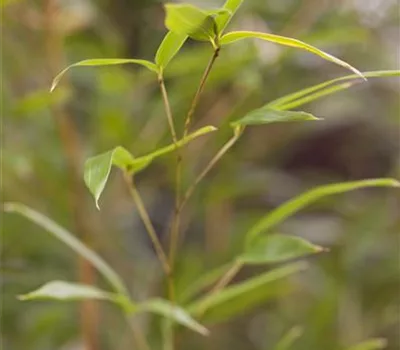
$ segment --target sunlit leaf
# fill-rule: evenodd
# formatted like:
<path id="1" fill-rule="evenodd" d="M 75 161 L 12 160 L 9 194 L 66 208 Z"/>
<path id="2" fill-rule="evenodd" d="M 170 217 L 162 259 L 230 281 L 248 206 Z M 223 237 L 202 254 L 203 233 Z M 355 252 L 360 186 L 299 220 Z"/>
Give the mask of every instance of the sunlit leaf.
<path id="1" fill-rule="evenodd" d="M 178 52 L 185 42 L 188 36 L 185 34 L 180 34 L 170 31 L 169 31 L 164 38 L 157 51 L 155 58 L 155 62 L 160 69 L 165 69 L 169 63 Z"/>
<path id="2" fill-rule="evenodd" d="M 69 66 L 62 71 L 54 78 L 50 91 L 53 91 L 56 87 L 65 73 L 69 70 L 74 67 L 87 66 L 106 66 L 110 65 L 133 64 L 137 64 L 143 66 L 156 73 L 158 73 L 158 69 L 156 65 L 152 62 L 146 60 L 136 59 L 87 59 L 89 60 L 84 60 L 73 64 Z"/>
<path id="3" fill-rule="evenodd" d="M 184 4 L 165 4 L 166 13 L 165 24 L 168 29 L 176 33 L 188 36 L 196 40 L 207 41 L 213 40 L 216 34 L 215 32 L 216 24 L 213 15 L 192 5 Z"/>
<path id="4" fill-rule="evenodd" d="M 320 120 L 309 113 L 298 111 L 282 111 L 271 108 L 267 106 L 263 107 L 250 112 L 240 119 L 231 123 L 233 127 L 241 126 L 258 125 L 284 122 L 301 121 Z"/>
<path id="5" fill-rule="evenodd" d="M 273 350 L 290 350 L 297 339 L 303 334 L 303 330 L 302 328 L 297 326 L 298 327 L 294 327 L 288 331 L 276 345 Z"/>
<path id="6" fill-rule="evenodd" d="M 387 346 L 387 339 L 378 338 L 376 339 L 371 339 L 356 345 L 346 348 L 346 350 L 376 350 L 385 349 Z"/>
<path id="7" fill-rule="evenodd" d="M 17 213 L 25 217 L 41 227 L 65 244 L 92 264 L 105 278 L 114 288 L 118 293 L 127 294 L 126 288 L 118 275 L 103 259 L 79 240 L 71 233 L 44 215 L 20 203 L 6 203 L 4 206 L 4 211 Z"/>
<path id="8" fill-rule="evenodd" d="M 115 149 L 91 158 L 86 161 L 84 173 L 84 180 L 87 187 L 88 187 L 94 198 L 96 203 L 96 206 L 99 210 L 99 206 L 98 202 L 107 182 L 111 170 L 112 164 L 124 170 L 127 170 L 134 160 L 133 156 L 128 151 L 122 147 L 116 147 Z"/>
<path id="9" fill-rule="evenodd" d="M 300 90 L 277 99 L 268 103 L 268 106 L 279 109 L 291 109 L 312 101 L 323 96 L 331 94 L 348 88 L 352 86 L 360 80 L 359 75 L 353 74 L 333 79 L 301 90 Z M 386 70 L 382 71 L 374 71 L 362 72 L 363 76 L 367 78 L 376 78 L 400 76 L 400 70 Z"/>
<path id="10" fill-rule="evenodd" d="M 237 11 L 242 3 L 243 3 L 243 0 L 227 0 L 222 8 L 228 10 L 229 12 L 220 15 L 216 20 L 218 31 L 218 33 L 222 33 L 223 31 L 229 23 L 231 19 Z"/>
<path id="11" fill-rule="evenodd" d="M 220 43 L 222 45 L 230 44 L 239 40 L 250 38 L 256 38 L 286 46 L 293 47 L 305 50 L 317 55 L 327 60 L 349 69 L 362 78 L 365 79 L 365 78 L 361 72 L 347 63 L 313 46 L 296 39 L 272 34 L 258 32 L 248 31 L 238 31 L 232 32 L 226 34 L 221 38 Z"/>
<path id="12" fill-rule="evenodd" d="M 132 174 L 137 173 L 147 167 L 154 159 L 175 151 L 177 147 L 182 147 L 196 138 L 216 130 L 216 128 L 212 126 L 205 126 L 173 144 L 161 148 L 149 154 L 135 158 L 125 149 L 119 146 L 109 151 L 88 159 L 85 164 L 84 176 L 84 180 L 95 200 L 97 209 L 99 209 L 99 199 L 104 189 L 110 174 L 112 166 L 116 166 L 126 173 Z"/>
<path id="13" fill-rule="evenodd" d="M 200 324 L 193 318 L 182 308 L 178 306 L 171 304 L 169 301 L 161 299 L 155 299 L 139 305 L 138 311 L 149 311 L 160 315 L 164 317 L 172 319 L 176 322 L 192 330 L 205 336 L 209 334 L 209 331 L 205 327 Z"/>
<path id="14" fill-rule="evenodd" d="M 285 292 L 276 283 L 288 277 L 293 274 L 303 270 L 308 266 L 300 262 L 287 265 L 283 267 L 272 270 L 240 283 L 229 286 L 216 293 L 212 293 L 192 303 L 186 308 L 193 316 L 202 315 L 205 311 L 204 318 L 218 320 L 233 316 L 242 313 L 271 298 L 280 295 Z"/>
<path id="15" fill-rule="evenodd" d="M 293 236 L 277 234 L 263 236 L 256 239 L 250 245 L 245 248 L 245 252 L 238 259 L 245 264 L 256 264 L 275 263 L 297 258 L 324 251 L 322 247 L 313 244 L 301 238 Z"/>
<path id="16" fill-rule="evenodd" d="M 52 281 L 47 283 L 38 289 L 29 293 L 17 297 L 21 300 L 27 300 L 50 299 L 62 301 L 67 301 L 91 299 L 105 300 L 109 300 L 113 301 L 115 299 L 115 295 L 90 285 L 81 284 L 62 281 Z"/>
<path id="17" fill-rule="evenodd" d="M 249 244 L 258 236 L 263 233 L 267 233 L 272 228 L 281 222 L 306 206 L 316 201 L 321 198 L 332 195 L 369 187 L 400 187 L 400 183 L 394 179 L 383 179 L 373 179 L 350 182 L 347 182 L 332 184 L 315 188 L 283 204 L 266 215 L 253 226 L 248 232 L 246 236 L 248 244 Z"/>

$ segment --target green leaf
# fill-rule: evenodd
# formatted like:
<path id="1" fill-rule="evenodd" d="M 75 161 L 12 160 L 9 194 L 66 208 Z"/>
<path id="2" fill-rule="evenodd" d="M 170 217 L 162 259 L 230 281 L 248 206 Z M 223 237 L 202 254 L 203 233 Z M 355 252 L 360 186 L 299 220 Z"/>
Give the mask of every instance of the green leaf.
<path id="1" fill-rule="evenodd" d="M 282 111 L 270 108 L 268 105 L 263 107 L 250 112 L 240 119 L 231 123 L 231 127 L 254 125 L 258 125 L 274 123 L 285 122 L 299 121 L 320 120 L 307 112 L 293 111 Z"/>
<path id="2" fill-rule="evenodd" d="M 96 253 L 85 245 L 71 233 L 44 215 L 20 203 L 6 203 L 4 206 L 4 211 L 9 212 L 18 213 L 43 228 L 69 247 L 92 264 L 105 278 L 116 291 L 121 294 L 128 295 L 124 284 L 116 272 Z"/>
<path id="3" fill-rule="evenodd" d="M 161 299 L 154 299 L 139 305 L 138 311 L 149 311 L 160 315 L 167 318 L 172 319 L 177 323 L 182 325 L 192 330 L 205 336 L 209 335 L 209 331 L 195 320 L 182 308 L 172 304 L 168 301 Z"/>
<path id="4" fill-rule="evenodd" d="M 196 40 L 205 41 L 212 41 L 216 34 L 216 23 L 214 19 L 214 15 L 198 8 L 192 5 L 182 4 L 166 4 L 165 7 L 166 11 L 165 26 L 171 31 L 179 34 L 186 35 Z"/>
<path id="5" fill-rule="evenodd" d="M 245 264 L 255 264 L 276 263 L 321 252 L 325 249 L 313 244 L 301 238 L 292 236 L 277 234 L 256 238 L 251 245 L 246 247 L 245 252 L 239 257 L 239 261 Z"/>
<path id="6" fill-rule="evenodd" d="M 221 38 L 220 43 L 222 45 L 230 44 L 239 40 L 250 38 L 255 38 L 260 39 L 279 44 L 305 50 L 317 55 L 327 60 L 344 67 L 352 71 L 363 79 L 366 79 L 361 72 L 347 63 L 317 48 L 313 46 L 296 39 L 291 38 L 277 35 L 258 32 L 246 31 L 239 31 L 235 32 L 231 32 L 226 34 Z"/>
<path id="7" fill-rule="evenodd" d="M 180 34 L 170 31 L 169 31 L 164 38 L 157 51 L 155 58 L 155 62 L 160 69 L 162 70 L 166 68 L 168 64 L 178 52 L 185 42 L 188 36 L 185 34 Z"/>
<path id="8" fill-rule="evenodd" d="M 95 200 L 97 209 L 100 209 L 98 203 L 100 196 L 104 189 L 110 173 L 112 165 L 114 165 L 120 168 L 124 171 L 133 163 L 134 159 L 132 155 L 127 150 L 122 147 L 116 147 L 115 149 L 91 158 L 87 160 L 85 164 L 84 177 L 85 184 L 89 189 Z"/>
<path id="9" fill-rule="evenodd" d="M 130 174 L 137 173 L 147 167 L 156 158 L 172 152 L 188 143 L 198 137 L 217 130 L 214 126 L 205 126 L 173 144 L 164 147 L 144 156 L 135 158 L 125 149 L 119 146 L 111 150 L 104 153 L 88 159 L 85 164 L 84 176 L 84 180 L 95 200 L 96 206 L 99 210 L 99 199 L 104 189 L 113 165 Z"/>
<path id="10" fill-rule="evenodd" d="M 318 187 L 311 190 L 283 204 L 269 213 L 260 220 L 250 229 L 246 235 L 247 243 L 251 243 L 260 234 L 268 232 L 272 228 L 287 218 L 306 206 L 316 201 L 321 198 L 332 195 L 369 187 L 400 187 L 400 182 L 394 179 L 387 179 L 384 178 L 380 179 L 373 179 L 350 182 L 337 183 Z"/>
<path id="11" fill-rule="evenodd" d="M 84 60 L 73 64 L 69 66 L 62 71 L 54 78 L 50 91 L 52 92 L 56 87 L 65 73 L 70 69 L 74 67 L 85 66 L 106 66 L 110 65 L 133 64 L 138 64 L 143 66 L 156 73 L 158 73 L 158 69 L 156 65 L 152 62 L 146 60 L 136 59 L 87 59 L 89 60 Z"/>
<path id="12" fill-rule="evenodd" d="M 276 345 L 273 350 L 287 350 L 291 349 L 291 348 L 297 339 L 303 334 L 303 330 L 301 327 L 297 326 L 289 330 Z"/>
<path id="13" fill-rule="evenodd" d="M 361 343 L 357 345 L 352 346 L 346 349 L 347 350 L 374 350 L 385 349 L 387 346 L 387 340 L 382 338 L 378 338 L 374 339 L 371 339 Z"/>
<path id="14" fill-rule="evenodd" d="M 193 316 L 202 315 L 206 309 L 204 316 L 207 319 L 224 319 L 243 312 L 271 298 L 284 293 L 281 286 L 278 282 L 297 272 L 304 270 L 307 266 L 305 263 L 299 262 L 269 271 L 240 283 L 229 286 L 217 293 L 212 293 L 196 301 L 186 308 Z"/>
<path id="15" fill-rule="evenodd" d="M 282 97 L 268 103 L 268 106 L 282 110 L 283 109 L 291 109 L 312 101 L 323 96 L 331 94 L 348 88 L 357 83 L 360 79 L 359 75 L 352 74 L 327 81 L 298 91 Z M 400 70 L 386 70 L 382 71 L 374 71 L 362 72 L 363 76 L 367 78 L 376 78 L 400 76 Z"/>
<path id="16" fill-rule="evenodd" d="M 243 2 L 243 0 L 227 0 L 222 8 L 228 10 L 228 12 L 224 14 L 221 14 L 216 20 L 218 31 L 219 34 L 223 32 L 223 31 L 226 27 Z"/>
<path id="17" fill-rule="evenodd" d="M 231 263 L 218 267 L 213 269 L 198 277 L 191 283 L 187 287 L 182 293 L 179 297 L 180 302 L 185 302 L 189 300 L 194 296 L 199 293 L 203 290 L 219 280 L 231 267 Z"/>
<path id="18" fill-rule="evenodd" d="M 63 301 L 69 301 L 90 299 L 105 300 L 115 301 L 116 295 L 97 288 L 93 286 L 89 285 L 73 283 L 62 281 L 52 281 L 47 283 L 38 289 L 29 293 L 17 297 L 21 300 L 28 300 L 49 299 Z"/>

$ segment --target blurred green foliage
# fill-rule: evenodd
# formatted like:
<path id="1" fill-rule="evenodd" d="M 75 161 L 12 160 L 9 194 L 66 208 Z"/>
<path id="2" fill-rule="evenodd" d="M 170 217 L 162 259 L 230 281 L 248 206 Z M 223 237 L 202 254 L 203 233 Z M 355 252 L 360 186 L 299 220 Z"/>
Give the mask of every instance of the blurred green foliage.
<path id="1" fill-rule="evenodd" d="M 53 94 L 48 93 L 54 74 L 54 60 L 60 70 L 69 64 L 89 58 L 152 58 L 165 33 L 162 4 L 157 1 L 102 0 L 94 2 L 79 0 L 60 2 L 53 25 L 63 39 L 59 57 L 52 58 L 46 26 L 46 1 L 2 1 L 2 196 L 4 200 L 20 201 L 46 213 L 66 227 L 74 229 L 67 165 L 53 117 L 54 108 L 63 108 L 76 125 L 85 158 L 122 145 L 136 156 L 149 153 L 157 146 L 170 144 L 170 137 L 157 82 L 152 73 L 138 67 L 124 66 L 93 68 L 80 67 L 68 73 L 67 81 Z M 325 121 L 316 123 L 272 125 L 248 130 L 241 140 L 198 188 L 184 216 L 186 235 L 178 256 L 178 293 L 182 293 L 204 272 L 229 260 L 243 245 L 244 234 L 258 218 L 284 201 L 314 186 L 332 182 L 373 177 L 399 177 L 399 123 L 400 107 L 398 78 L 370 80 L 370 82 L 306 105 L 302 108 Z M 369 189 L 323 200 L 279 226 L 279 230 L 330 248 L 330 252 L 311 258 L 309 269 L 281 283 L 257 289 L 251 297 L 257 308 L 230 321 L 206 323 L 212 334 L 206 339 L 183 330 L 179 341 L 181 349 L 272 349 L 294 325 L 303 328 L 293 347 L 297 350 L 323 349 L 332 350 L 346 349 L 369 338 L 386 338 L 388 350 L 399 349 L 399 223 L 399 193 L 384 189 Z M 230 134 L 228 123 L 280 96 L 348 73 L 342 69 L 309 54 L 261 42 L 244 42 L 229 46 L 222 51 L 208 82 L 192 128 L 208 125 L 223 126 L 216 136 L 198 139 L 184 150 L 185 166 L 184 183 L 188 184 Z M 395 0 L 343 1 L 246 0 L 230 27 L 269 32 L 296 37 L 333 54 L 363 71 L 399 68 L 399 16 Z M 22 303 L 15 297 L 54 279 L 77 280 L 76 256 L 31 224 L 15 216 L 3 215 L 2 220 L 2 258 L 1 265 L 2 301 L 2 341 L 4 349 L 81 349 L 78 304 Z M 94 234 L 89 241 L 121 274 L 138 300 L 165 293 L 164 284 L 154 252 L 119 176 L 113 176 L 105 191 L 101 213 L 97 212 L 88 195 L 89 223 Z M 165 72 L 172 108 L 181 125 L 211 52 L 211 47 L 189 41 Z M 156 227 L 164 239 L 173 205 L 174 172 L 168 165 L 174 160 L 172 156 L 157 160 L 137 176 L 137 182 Z M 101 349 L 131 349 L 130 335 L 119 312 L 113 307 L 101 306 L 99 318 Z M 161 341 L 150 336 L 160 325 L 145 318 L 140 319 L 155 346 Z M 265 273 L 265 269 L 248 267 L 239 274 L 237 280 Z M 209 7 L 222 5 L 213 1 L 192 1 L 197 5 Z M 243 303 L 225 308 L 224 312 L 241 309 Z"/>

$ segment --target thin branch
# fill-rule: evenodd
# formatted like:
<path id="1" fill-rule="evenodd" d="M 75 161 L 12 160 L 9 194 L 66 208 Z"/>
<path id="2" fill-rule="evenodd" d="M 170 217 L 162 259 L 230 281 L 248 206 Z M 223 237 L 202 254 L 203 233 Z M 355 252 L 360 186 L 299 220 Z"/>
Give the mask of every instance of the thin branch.
<path id="1" fill-rule="evenodd" d="M 188 113 L 185 120 L 184 133 L 184 137 L 188 134 L 192 119 L 193 116 L 204 88 L 206 82 L 213 67 L 215 62 L 219 55 L 220 49 L 221 48 L 217 47 L 214 50 L 213 56 L 211 58 L 204 72 L 202 77 L 198 88 L 195 95 Z"/>
<path id="2" fill-rule="evenodd" d="M 177 135 L 173 119 L 172 112 L 165 84 L 164 78 L 163 77 L 160 73 L 158 79 L 162 95 L 168 122 L 173 142 L 176 144 L 178 140 L 177 139 Z"/>
<path id="3" fill-rule="evenodd" d="M 125 313 L 125 317 L 128 325 L 131 330 L 133 338 L 133 341 L 138 350 L 151 350 L 151 349 L 147 341 L 147 340 L 141 330 L 138 326 L 132 319 L 129 315 Z"/>
<path id="4" fill-rule="evenodd" d="M 166 275 L 170 275 L 171 271 L 168 261 L 161 244 L 144 204 L 134 182 L 132 175 L 128 173 L 124 173 L 124 178 L 127 185 L 132 198 L 136 205 L 140 216 L 148 234 L 152 242 L 158 257 L 166 274 Z"/>

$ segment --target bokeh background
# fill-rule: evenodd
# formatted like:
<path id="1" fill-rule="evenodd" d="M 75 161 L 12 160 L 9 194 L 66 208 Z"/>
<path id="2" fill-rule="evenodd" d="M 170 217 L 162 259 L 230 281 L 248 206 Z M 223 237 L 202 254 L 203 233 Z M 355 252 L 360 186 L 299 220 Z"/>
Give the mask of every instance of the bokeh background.
<path id="1" fill-rule="evenodd" d="M 46 214 L 79 235 L 106 258 L 124 278 L 137 300 L 165 294 L 163 276 L 152 248 L 118 172 L 113 172 L 98 211 L 80 180 L 84 159 L 121 144 L 137 156 L 171 142 L 158 86 L 152 74 L 134 66 L 73 69 L 54 94 L 48 94 L 53 76 L 68 64 L 84 59 L 126 57 L 151 59 L 166 32 L 162 2 L 154 0 L 9 0 L 1 2 L 2 18 L 2 196 L 5 201 L 20 201 Z M 400 107 L 398 78 L 372 79 L 351 89 L 305 105 L 302 109 L 325 119 L 317 123 L 295 123 L 249 128 L 239 142 L 199 186 L 184 215 L 185 240 L 179 250 L 177 279 L 178 291 L 190 285 L 203 273 L 229 260 L 243 243 L 243 233 L 258 217 L 295 195 L 320 184 L 376 177 L 399 177 L 399 123 Z M 387 189 L 369 189 L 329 198 L 297 214 L 278 228 L 280 232 L 301 236 L 330 248 L 330 252 L 311 258 L 308 270 L 280 284 L 275 294 L 260 289 L 251 301 L 238 300 L 207 323 L 213 334 L 207 339 L 183 330 L 179 349 L 270 350 L 291 327 L 303 328 L 294 350 L 342 350 L 374 336 L 388 339 L 388 350 L 400 349 L 399 330 L 399 253 L 400 205 L 398 191 Z M 80 305 L 45 302 L 22 303 L 15 296 L 34 289 L 52 279 L 92 281 L 93 273 L 66 247 L 21 217 L 2 213 L 1 298 L 2 345 L 4 350 L 77 350 L 92 342 L 93 349 L 133 349 L 130 333 L 118 309 L 102 304 L 82 310 Z M 184 149 L 186 185 L 229 137 L 228 122 L 278 97 L 326 80 L 348 74 L 345 70 L 308 53 L 250 40 L 224 49 L 209 80 L 195 119 L 194 128 L 209 124 L 222 127 L 217 133 L 200 138 Z M 362 71 L 399 68 L 399 3 L 395 0 L 246 0 L 229 28 L 266 31 L 298 38 L 344 59 Z M 209 45 L 189 41 L 166 71 L 167 84 L 176 121 L 181 125 L 211 53 Z M 138 185 L 160 236 L 164 241 L 168 219 L 173 209 L 174 156 L 161 158 L 137 177 Z M 143 319 L 141 324 L 156 349 L 160 341 L 154 321 Z M 268 267 L 243 269 L 235 281 L 251 278 Z M 189 2 L 205 7 L 220 7 L 222 0 Z M 82 324 L 82 319 L 95 324 L 97 331 L 90 335 L 90 328 Z"/>

